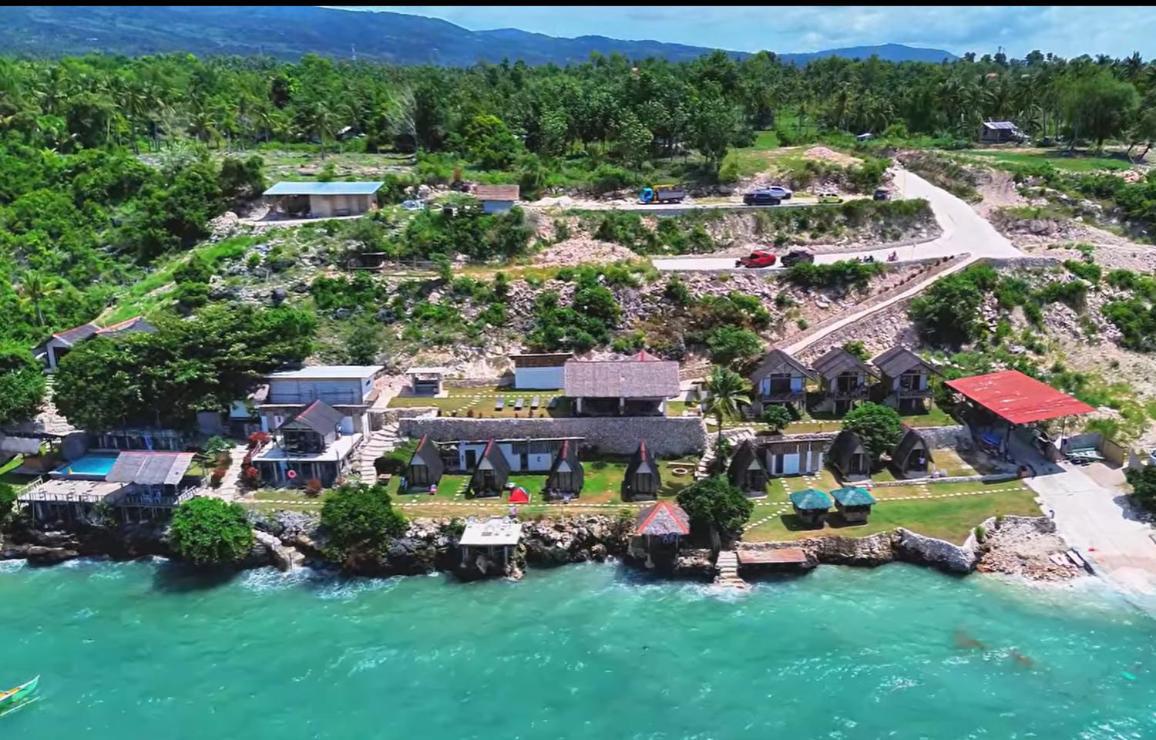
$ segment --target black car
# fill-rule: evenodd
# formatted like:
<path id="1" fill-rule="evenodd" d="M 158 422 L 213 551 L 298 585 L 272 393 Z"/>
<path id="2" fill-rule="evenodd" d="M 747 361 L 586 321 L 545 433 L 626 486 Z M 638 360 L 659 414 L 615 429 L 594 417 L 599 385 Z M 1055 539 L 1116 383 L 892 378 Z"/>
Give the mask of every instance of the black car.
<path id="1" fill-rule="evenodd" d="M 745 205 L 754 206 L 772 206 L 781 204 L 781 198 L 777 197 L 771 190 L 756 190 L 743 195 L 743 201 Z"/>
<path id="2" fill-rule="evenodd" d="M 884 188 L 879 188 L 874 191 L 873 198 L 876 201 L 883 201 L 891 199 L 891 192 Z"/>
<path id="3" fill-rule="evenodd" d="M 814 262 L 814 254 L 806 250 L 796 249 L 789 252 L 781 257 L 780 264 L 784 267 L 789 267 L 804 262 L 810 263 Z"/>

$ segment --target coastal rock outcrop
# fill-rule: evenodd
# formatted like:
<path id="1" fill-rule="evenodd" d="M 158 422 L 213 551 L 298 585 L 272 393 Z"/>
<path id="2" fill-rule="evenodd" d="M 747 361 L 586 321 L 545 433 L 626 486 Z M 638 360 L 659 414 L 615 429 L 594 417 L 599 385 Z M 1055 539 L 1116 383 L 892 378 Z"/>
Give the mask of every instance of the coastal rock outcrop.
<path id="1" fill-rule="evenodd" d="M 978 560 L 977 547 L 974 535 L 970 535 L 962 547 L 944 540 L 923 536 L 903 528 L 896 529 L 895 544 L 897 559 L 909 562 L 930 565 L 949 572 L 968 573 L 975 569 Z"/>
<path id="2" fill-rule="evenodd" d="M 525 547 L 527 562 L 537 565 L 556 565 L 568 563 L 593 561 L 602 562 L 609 556 L 624 554 L 627 544 L 626 529 L 619 521 L 610 517 L 595 515 L 585 515 L 564 519 L 533 521 L 523 525 L 523 543 Z"/>
<path id="3" fill-rule="evenodd" d="M 813 538 L 802 541 L 796 544 L 801 547 L 818 562 L 822 564 L 834 564 L 872 567 L 895 561 L 895 552 L 892 540 L 894 533 L 884 532 L 860 538 L 832 537 Z"/>

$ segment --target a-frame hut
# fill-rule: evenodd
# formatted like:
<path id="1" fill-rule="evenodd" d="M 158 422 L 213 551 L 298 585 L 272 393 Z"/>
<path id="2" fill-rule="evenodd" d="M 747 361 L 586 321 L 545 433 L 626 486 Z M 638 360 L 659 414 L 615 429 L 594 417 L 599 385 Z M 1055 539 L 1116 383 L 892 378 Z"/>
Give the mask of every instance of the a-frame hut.
<path id="1" fill-rule="evenodd" d="M 406 468 L 405 489 L 410 490 L 427 490 L 438 484 L 444 472 L 444 465 L 437 445 L 426 435 L 421 438 Z"/>
<path id="2" fill-rule="evenodd" d="M 871 468 L 871 459 L 865 447 L 856 433 L 848 429 L 844 429 L 834 439 L 827 453 L 827 459 L 829 463 L 839 474 L 843 480 L 859 480 L 869 476 Z"/>
<path id="3" fill-rule="evenodd" d="M 765 466 L 759 456 L 756 448 L 751 440 L 744 440 L 734 452 L 728 470 L 728 476 L 732 484 L 739 488 L 749 497 L 765 497 L 769 477 Z"/>
<path id="4" fill-rule="evenodd" d="M 925 439 L 912 428 L 907 428 L 900 440 L 891 453 L 891 464 L 896 476 L 904 478 L 912 478 L 925 477 L 930 473 L 932 460 L 932 453 Z"/>
<path id="5" fill-rule="evenodd" d="M 623 487 L 624 497 L 631 500 L 646 499 L 656 499 L 662 485 L 660 469 L 657 461 L 651 456 L 644 440 L 642 440 L 627 467 L 624 478 Z"/>
<path id="6" fill-rule="evenodd" d="M 577 445 L 573 440 L 564 440 L 555 457 L 549 472 L 546 484 L 545 492 L 546 498 L 559 498 L 567 495 L 578 496 L 582 490 L 584 479 L 584 472 L 582 464 L 579 459 Z"/>
<path id="7" fill-rule="evenodd" d="M 509 464 L 503 452 L 493 439 L 489 439 L 471 475 L 470 488 L 474 496 L 499 496 L 506 485 L 510 470 Z"/>

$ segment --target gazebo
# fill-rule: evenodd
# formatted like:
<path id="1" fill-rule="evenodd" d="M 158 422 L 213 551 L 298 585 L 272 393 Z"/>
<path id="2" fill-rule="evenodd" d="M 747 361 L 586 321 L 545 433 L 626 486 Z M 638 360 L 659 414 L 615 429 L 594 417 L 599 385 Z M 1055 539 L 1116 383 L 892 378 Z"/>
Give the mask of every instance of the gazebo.
<path id="1" fill-rule="evenodd" d="M 677 554 L 681 538 L 690 535 L 690 523 L 688 514 L 676 503 L 669 501 L 660 501 L 642 510 L 637 517 L 629 550 L 631 555 L 639 560 L 643 560 L 648 568 L 672 565 Z"/>
<path id="2" fill-rule="evenodd" d="M 832 504 L 831 498 L 821 490 L 809 488 L 804 490 L 791 493 L 789 498 L 797 518 L 805 524 L 812 527 L 821 528 L 825 518 Z"/>
<path id="3" fill-rule="evenodd" d="M 728 476 L 732 484 L 744 492 L 748 497 L 757 498 L 765 497 L 768 480 L 768 473 L 758 454 L 756 447 L 751 440 L 744 440 L 734 452 L 728 470 Z"/>
<path id="4" fill-rule="evenodd" d="M 848 524 L 867 523 L 871 507 L 876 503 L 876 499 L 864 488 L 856 486 L 836 489 L 831 492 L 831 496 L 835 499 L 835 505 L 837 510 L 842 516 L 843 521 Z"/>
<path id="5" fill-rule="evenodd" d="M 931 451 L 925 439 L 912 428 L 907 428 L 905 432 L 891 453 L 891 465 L 897 477 L 906 478 L 925 477 L 929 474 L 932 460 Z"/>

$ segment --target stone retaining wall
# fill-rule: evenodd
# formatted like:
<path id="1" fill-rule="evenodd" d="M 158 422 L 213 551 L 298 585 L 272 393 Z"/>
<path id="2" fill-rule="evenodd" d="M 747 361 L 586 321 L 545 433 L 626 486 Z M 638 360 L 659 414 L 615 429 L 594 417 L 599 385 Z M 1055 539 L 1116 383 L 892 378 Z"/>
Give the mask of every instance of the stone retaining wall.
<path id="1" fill-rule="evenodd" d="M 636 451 L 640 440 L 645 439 L 651 453 L 658 456 L 699 455 L 705 449 L 707 436 L 702 417 L 610 417 L 499 419 L 438 418 L 403 419 L 399 420 L 399 435 L 415 438 L 428 434 L 433 441 L 528 438 L 583 437 L 583 446 L 590 446 L 605 454 L 630 455 Z"/>
<path id="2" fill-rule="evenodd" d="M 873 487 L 879 487 L 906 486 L 910 485 L 967 482 L 995 483 L 1018 479 L 1018 474 L 1013 472 L 982 475 L 960 476 L 934 478 L 928 477 L 889 481 L 874 482 Z"/>

